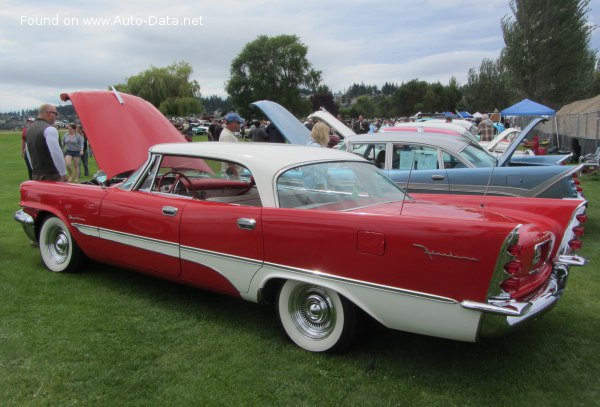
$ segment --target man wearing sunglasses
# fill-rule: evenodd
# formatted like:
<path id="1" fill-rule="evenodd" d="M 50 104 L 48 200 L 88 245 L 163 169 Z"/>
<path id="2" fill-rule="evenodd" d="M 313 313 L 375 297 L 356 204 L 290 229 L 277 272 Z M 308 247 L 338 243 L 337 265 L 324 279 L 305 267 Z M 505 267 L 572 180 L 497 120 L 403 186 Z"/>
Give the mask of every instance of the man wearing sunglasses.
<path id="1" fill-rule="evenodd" d="M 66 181 L 66 166 L 62 150 L 59 143 L 59 135 L 57 130 L 53 125 L 58 114 L 56 107 L 50 104 L 44 104 L 39 107 L 38 117 L 28 128 L 26 134 L 26 149 L 32 168 L 32 180 Z"/>

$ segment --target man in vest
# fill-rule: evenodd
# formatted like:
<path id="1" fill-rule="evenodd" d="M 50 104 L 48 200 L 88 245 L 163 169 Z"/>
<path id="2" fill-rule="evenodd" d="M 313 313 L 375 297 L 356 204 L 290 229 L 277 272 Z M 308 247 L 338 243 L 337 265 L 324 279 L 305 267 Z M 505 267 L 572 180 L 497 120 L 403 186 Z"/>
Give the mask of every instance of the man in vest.
<path id="1" fill-rule="evenodd" d="M 60 181 L 66 181 L 66 167 L 63 152 L 59 143 L 59 135 L 57 130 L 53 125 L 58 114 L 56 107 L 50 104 L 44 104 L 39 107 L 38 117 L 28 128 L 26 134 L 26 146 L 27 152 L 32 168 L 32 180 Z"/>

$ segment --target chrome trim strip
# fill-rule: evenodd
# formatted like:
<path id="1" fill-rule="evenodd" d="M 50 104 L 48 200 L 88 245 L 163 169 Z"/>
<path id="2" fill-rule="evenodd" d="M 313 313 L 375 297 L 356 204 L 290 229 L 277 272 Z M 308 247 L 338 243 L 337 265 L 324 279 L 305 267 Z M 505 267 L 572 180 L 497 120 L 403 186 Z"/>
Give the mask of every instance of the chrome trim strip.
<path id="1" fill-rule="evenodd" d="M 314 270 L 303 269 L 269 262 L 263 262 L 259 260 L 217 252 L 186 246 L 181 246 L 175 243 L 133 235 L 131 234 L 78 224 L 72 225 L 85 234 L 164 254 L 190 261 L 194 261 L 191 255 L 198 254 L 209 256 L 219 259 L 231 260 L 254 266 L 272 267 L 284 271 L 341 282 L 353 285 L 421 298 L 448 304 L 458 304 L 456 300 L 450 298 L 368 282 L 329 274 Z"/>
<path id="2" fill-rule="evenodd" d="M 217 252 L 200 249 L 195 247 L 185 246 L 180 246 L 180 250 L 182 254 L 182 259 L 193 261 L 189 256 L 183 254 L 200 254 L 216 258 L 228 260 L 232 260 L 243 263 L 256 266 L 262 266 L 263 262 L 259 260 L 238 256 Z"/>
<path id="3" fill-rule="evenodd" d="M 285 271 L 321 278 L 329 280 L 336 281 L 358 286 L 362 286 L 368 288 L 416 297 L 449 304 L 458 304 L 456 300 L 449 298 L 415 291 L 398 288 L 344 277 L 337 276 L 315 270 L 310 270 L 292 267 L 274 263 L 266 262 L 264 264 L 265 267 L 271 267 Z"/>
<path id="4" fill-rule="evenodd" d="M 572 215 L 571 219 L 567 227 L 563 236 L 560 244 L 558 247 L 556 259 L 563 255 L 570 256 L 574 255 L 568 244 L 570 240 L 576 238 L 572 230 L 576 226 L 580 224 L 576 217 L 580 214 L 585 214 L 587 206 L 587 201 L 580 203 L 575 210 Z"/>
<path id="5" fill-rule="evenodd" d="M 96 237 L 100 238 L 100 233 L 99 228 L 77 223 L 72 223 L 72 226 L 76 228 L 78 230 L 83 234 L 90 236 Z"/>
<path id="6" fill-rule="evenodd" d="M 180 257 L 179 252 L 179 244 L 167 241 L 140 236 L 118 231 L 78 224 L 74 224 L 72 225 L 85 234 L 134 247 L 159 253 L 174 257 Z"/>

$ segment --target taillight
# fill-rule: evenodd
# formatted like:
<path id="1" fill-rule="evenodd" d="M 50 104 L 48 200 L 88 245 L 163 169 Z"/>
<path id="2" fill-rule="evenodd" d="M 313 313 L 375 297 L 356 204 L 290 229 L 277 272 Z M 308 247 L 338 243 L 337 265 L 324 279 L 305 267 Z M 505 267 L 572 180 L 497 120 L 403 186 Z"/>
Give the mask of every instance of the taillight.
<path id="1" fill-rule="evenodd" d="M 519 290 L 520 284 L 519 280 L 515 278 L 509 278 L 501 283 L 501 289 L 505 292 L 512 296 L 512 294 L 513 294 Z"/>
<path id="2" fill-rule="evenodd" d="M 507 250 L 509 254 L 516 257 L 522 255 L 523 251 L 523 249 L 522 245 L 516 244 L 509 246 Z"/>
<path id="3" fill-rule="evenodd" d="M 577 216 L 576 214 L 576 219 L 581 223 L 586 223 L 588 218 L 586 214 L 578 214 Z"/>
<path id="4" fill-rule="evenodd" d="M 582 241 L 577 239 L 573 239 L 568 242 L 569 247 L 573 250 L 580 250 L 582 247 Z"/>
<path id="5" fill-rule="evenodd" d="M 518 260 L 513 260 L 505 264 L 504 269 L 507 273 L 513 276 L 516 275 L 520 274 L 522 270 L 522 263 Z"/>
<path id="6" fill-rule="evenodd" d="M 577 226 L 572 229 L 574 235 L 578 237 L 580 237 L 584 235 L 584 227 L 580 225 L 581 226 Z"/>

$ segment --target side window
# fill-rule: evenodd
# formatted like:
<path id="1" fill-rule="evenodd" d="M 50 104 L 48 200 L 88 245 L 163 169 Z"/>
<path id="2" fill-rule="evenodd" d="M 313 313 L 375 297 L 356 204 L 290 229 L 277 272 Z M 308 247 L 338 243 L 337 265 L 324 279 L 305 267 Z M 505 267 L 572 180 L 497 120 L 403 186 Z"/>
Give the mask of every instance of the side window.
<path id="1" fill-rule="evenodd" d="M 352 144 L 350 151 L 368 160 L 374 164 L 379 168 L 385 168 L 385 153 L 386 143 L 358 143 L 356 144 Z"/>
<path id="2" fill-rule="evenodd" d="M 163 156 L 162 159 L 156 159 L 154 164 L 147 172 L 139 190 L 153 193 L 173 195 L 201 200 L 208 200 L 218 202 L 251 206 L 262 206 L 261 201 L 251 173 L 248 169 L 235 163 L 218 160 L 212 160 L 195 157 L 173 156 Z"/>
<path id="3" fill-rule="evenodd" d="M 460 168 L 466 168 L 466 165 L 462 163 L 459 159 L 452 155 L 446 152 L 442 152 L 442 156 L 444 167 L 445 169 Z"/>
<path id="4" fill-rule="evenodd" d="M 439 169 L 438 150 L 437 148 L 418 145 L 404 144 L 395 144 L 393 148 L 392 169 L 409 170 L 432 170 Z"/>

